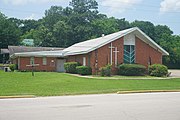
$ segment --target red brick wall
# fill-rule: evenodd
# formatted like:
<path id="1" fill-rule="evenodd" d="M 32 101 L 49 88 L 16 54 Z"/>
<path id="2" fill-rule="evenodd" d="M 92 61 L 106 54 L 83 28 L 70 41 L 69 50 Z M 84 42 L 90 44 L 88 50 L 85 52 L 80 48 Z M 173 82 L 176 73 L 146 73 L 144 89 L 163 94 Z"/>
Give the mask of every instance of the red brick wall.
<path id="1" fill-rule="evenodd" d="M 79 55 L 70 56 L 67 58 L 67 62 L 71 62 L 75 61 L 80 63 L 83 64 L 83 57 L 86 57 L 86 65 L 89 65 L 88 63 L 90 63 L 90 68 L 91 66 L 93 74 L 96 74 L 96 72 L 99 72 L 99 69 L 110 63 L 110 48 L 109 48 L 111 44 L 110 43 L 106 45 L 99 48 L 98 49 L 91 52 L 87 54 Z M 123 37 L 117 40 L 112 42 L 113 47 L 117 47 L 119 52 L 118 55 L 118 62 L 119 64 L 123 62 Z M 115 65 L 115 61 L 114 52 L 113 54 L 113 69 L 114 73 L 116 70 Z M 96 59 L 95 55 L 96 57 L 96 51 L 97 53 L 97 57 Z M 90 61 L 89 62 L 88 57 L 90 57 Z M 96 61 L 97 62 L 97 65 L 96 67 Z M 95 60 L 97 59 L 98 60 L 97 61 Z M 114 49 L 112 50 L 114 51 Z"/>
<path id="2" fill-rule="evenodd" d="M 68 56 L 67 61 L 68 62 L 79 62 L 82 66 L 83 64 L 83 57 L 86 57 L 86 66 L 91 66 L 91 62 L 89 60 L 90 56 L 91 58 L 91 53 L 87 53 L 89 54 L 76 55 Z"/>
<path id="3" fill-rule="evenodd" d="M 96 73 L 100 71 L 98 70 L 102 67 L 107 66 L 105 65 L 110 64 L 110 57 L 111 53 L 109 52 L 111 52 L 109 47 L 111 46 L 111 43 L 108 44 L 97 49 L 97 63 L 97 67 L 95 67 L 95 53 L 96 51 L 93 51 L 91 57 L 91 63 L 93 63 L 92 67 L 91 65 L 93 73 L 94 74 Z M 123 38 L 124 37 L 120 38 L 112 42 L 112 46 L 115 47 L 117 47 L 118 51 L 119 51 L 117 55 L 118 57 L 118 62 L 116 63 L 121 64 L 123 61 L 123 45 L 124 43 Z M 113 55 L 112 61 L 113 59 L 112 63 L 113 61 L 112 68 L 114 74 L 116 72 L 115 61 L 115 53 L 113 53 L 112 57 Z M 114 52 L 114 49 L 113 50 Z"/>
<path id="4" fill-rule="evenodd" d="M 153 48 L 141 40 L 137 37 L 136 38 L 136 43 L 135 41 L 136 47 L 135 45 L 136 54 L 136 58 L 135 62 L 139 64 L 146 65 L 144 66 L 148 67 L 149 57 L 151 57 L 151 62 L 152 64 L 159 63 L 157 64 L 162 64 L 162 53 L 161 53 L 157 50 Z"/>
<path id="5" fill-rule="evenodd" d="M 52 58 L 48 57 L 46 58 L 47 60 L 47 65 L 43 65 L 43 58 L 41 57 L 34 57 L 34 62 L 35 64 L 39 64 L 40 65 L 34 68 L 34 69 L 38 71 L 56 71 L 56 58 Z M 20 63 L 19 70 L 32 70 L 30 69 L 32 68 L 25 65 L 30 65 L 30 57 L 21 57 L 20 59 Z M 54 64 L 53 65 L 52 60 L 54 60 Z"/>

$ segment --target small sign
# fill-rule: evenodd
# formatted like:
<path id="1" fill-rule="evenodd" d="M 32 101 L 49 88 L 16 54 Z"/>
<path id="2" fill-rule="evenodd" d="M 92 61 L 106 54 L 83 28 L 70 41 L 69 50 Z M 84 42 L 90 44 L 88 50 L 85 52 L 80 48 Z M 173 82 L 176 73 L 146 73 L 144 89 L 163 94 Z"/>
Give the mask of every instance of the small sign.
<path id="1" fill-rule="evenodd" d="M 32 69 L 32 76 L 34 76 L 34 67 L 39 66 L 39 64 L 33 64 L 29 65 L 26 65 L 27 67 L 31 67 Z M 32 63 L 33 63 L 33 62 L 32 61 Z"/>

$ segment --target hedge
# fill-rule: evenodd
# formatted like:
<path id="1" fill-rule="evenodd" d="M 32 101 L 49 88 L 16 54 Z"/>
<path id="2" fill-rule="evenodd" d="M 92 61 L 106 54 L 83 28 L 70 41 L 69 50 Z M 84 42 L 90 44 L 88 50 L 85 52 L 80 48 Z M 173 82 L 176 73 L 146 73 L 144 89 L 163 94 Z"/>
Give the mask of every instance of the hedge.
<path id="1" fill-rule="evenodd" d="M 15 72 L 13 71 L 17 69 L 17 65 L 15 64 L 10 64 L 9 67 L 12 72 Z"/>
<path id="2" fill-rule="evenodd" d="M 77 73 L 76 67 L 80 65 L 78 62 L 66 62 L 65 64 L 64 62 L 64 67 L 67 73 L 72 73 L 73 74 Z"/>
<path id="3" fill-rule="evenodd" d="M 145 75 L 147 71 L 145 66 L 138 64 L 122 64 L 118 66 L 118 73 L 119 75 L 132 76 L 141 76 Z"/>
<path id="4" fill-rule="evenodd" d="M 149 66 L 149 75 L 159 77 L 167 76 L 168 72 L 168 68 L 164 65 L 158 64 L 152 64 L 154 65 Z"/>
<path id="5" fill-rule="evenodd" d="M 104 66 L 106 67 L 101 67 L 100 70 L 100 75 L 103 76 L 111 76 L 111 68 L 112 66 L 108 64 L 109 65 Z"/>
<path id="6" fill-rule="evenodd" d="M 83 75 L 91 75 L 92 74 L 92 70 L 91 67 L 85 66 L 77 66 L 76 69 L 78 74 Z"/>

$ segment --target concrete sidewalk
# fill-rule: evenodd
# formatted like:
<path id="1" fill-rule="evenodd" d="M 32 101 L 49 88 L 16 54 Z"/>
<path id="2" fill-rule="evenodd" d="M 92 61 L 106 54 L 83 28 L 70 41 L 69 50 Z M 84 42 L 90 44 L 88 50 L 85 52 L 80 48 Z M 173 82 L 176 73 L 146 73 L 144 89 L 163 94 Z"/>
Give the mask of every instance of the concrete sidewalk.
<path id="1" fill-rule="evenodd" d="M 171 72 L 170 78 L 171 77 L 175 77 L 180 78 L 180 70 L 175 70 L 171 69 L 168 71 Z"/>

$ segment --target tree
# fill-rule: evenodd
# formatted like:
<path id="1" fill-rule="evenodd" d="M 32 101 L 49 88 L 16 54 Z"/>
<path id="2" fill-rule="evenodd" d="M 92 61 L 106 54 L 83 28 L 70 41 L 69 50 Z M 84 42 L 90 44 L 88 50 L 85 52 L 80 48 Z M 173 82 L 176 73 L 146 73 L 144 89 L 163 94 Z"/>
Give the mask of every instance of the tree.
<path id="1" fill-rule="evenodd" d="M 53 31 L 53 35 L 55 42 L 58 47 L 65 47 L 69 46 L 70 43 L 68 42 L 70 42 L 68 38 L 69 38 L 70 34 L 71 27 L 68 25 L 63 21 L 58 21 L 54 26 Z"/>
<path id="2" fill-rule="evenodd" d="M 79 14 L 88 13 L 88 12 L 97 13 L 98 12 L 97 8 L 98 10 L 98 3 L 94 0 L 72 0 L 69 5 L 73 7 L 73 11 Z"/>
<path id="3" fill-rule="evenodd" d="M 130 24 L 132 25 L 130 26 L 134 27 L 138 27 L 139 28 L 144 32 L 151 38 L 154 40 L 155 40 L 154 34 L 155 36 L 155 30 L 154 26 L 151 22 L 145 21 L 138 21 L 136 20 Z"/>
<path id="4" fill-rule="evenodd" d="M 56 46 L 54 41 L 52 32 L 50 31 L 49 30 L 49 29 L 42 25 L 43 26 L 40 26 L 37 30 L 35 36 L 36 34 L 35 39 L 35 44 L 36 46 L 51 47 Z"/>
<path id="5" fill-rule="evenodd" d="M 92 23 L 93 30 L 93 34 L 95 37 L 99 37 L 103 34 L 107 34 L 105 35 L 119 31 L 119 27 L 118 20 L 112 17 L 111 18 L 99 19 L 94 20 Z"/>
<path id="6" fill-rule="evenodd" d="M 161 38 L 160 41 L 161 41 L 160 44 L 162 47 L 168 51 L 170 55 L 169 56 L 165 56 L 163 59 L 163 63 L 169 67 L 170 68 L 180 68 L 180 46 L 179 48 L 180 44 L 180 36 L 175 35 L 171 35 L 164 33 Z"/>
<path id="7" fill-rule="evenodd" d="M 119 30 L 123 30 L 131 27 L 129 22 L 124 19 L 126 18 L 121 18 L 123 19 L 117 19 L 118 27 L 119 25 Z"/>
<path id="8" fill-rule="evenodd" d="M 45 17 L 44 17 L 42 22 L 44 23 L 42 23 L 45 27 L 50 28 L 48 29 L 52 31 L 53 29 L 54 24 L 55 24 L 59 21 L 61 20 L 62 22 L 65 18 L 65 16 L 71 13 L 71 9 L 67 8 L 65 9 L 61 6 L 51 6 L 51 8 L 45 11 Z"/>
<path id="9" fill-rule="evenodd" d="M 4 14 L 0 13 L 0 48 L 7 48 L 9 44 L 10 45 L 18 45 L 20 41 L 19 42 L 20 33 L 20 29 L 16 26 L 17 25 L 13 23 L 9 20 L 7 18 Z"/>
<path id="10" fill-rule="evenodd" d="M 158 25 L 156 26 L 155 27 L 155 37 L 154 38 L 157 43 L 160 43 L 160 40 L 163 40 L 161 39 L 163 35 L 164 34 L 165 34 L 169 36 L 173 34 L 173 33 L 168 26 L 164 25 Z"/>

